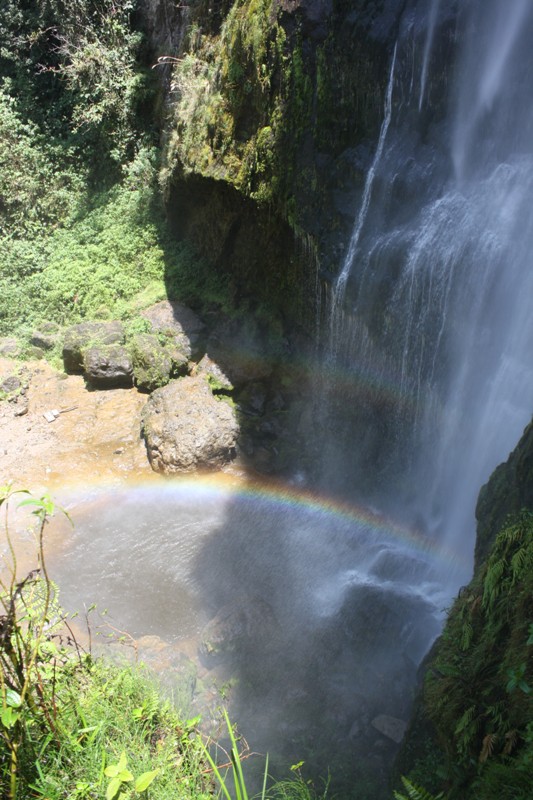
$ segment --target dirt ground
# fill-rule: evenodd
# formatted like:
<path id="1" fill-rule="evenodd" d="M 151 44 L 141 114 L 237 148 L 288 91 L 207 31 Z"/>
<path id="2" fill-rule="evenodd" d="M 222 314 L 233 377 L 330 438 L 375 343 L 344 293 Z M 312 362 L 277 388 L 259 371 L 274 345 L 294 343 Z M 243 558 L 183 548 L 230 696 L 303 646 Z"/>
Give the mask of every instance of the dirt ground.
<path id="1" fill-rule="evenodd" d="M 53 369 L 46 361 L 20 362 L 0 357 L 0 388 L 8 376 L 17 376 L 23 387 L 0 402 L 0 484 L 11 482 L 18 487 L 28 488 L 33 491 L 52 490 L 59 485 L 99 480 L 112 482 L 152 473 L 140 433 L 140 412 L 148 396 L 133 389 L 87 390 L 83 376 L 66 375 Z M 55 411 L 63 412 L 49 423 L 45 417 L 45 412 Z"/>
<path id="2" fill-rule="evenodd" d="M 48 492 L 57 503 L 60 490 L 94 484 L 119 485 L 129 481 L 157 479 L 148 462 L 145 446 L 140 434 L 140 412 L 148 397 L 132 389 L 89 391 L 82 376 L 67 375 L 54 369 L 45 361 L 23 362 L 0 357 L 0 390 L 4 389 L 0 403 L 0 486 L 12 484 L 13 489 L 27 489 L 36 497 Z M 18 496 L 10 505 L 8 516 L 12 544 L 16 547 L 19 574 L 33 567 L 36 553 L 30 513 L 18 508 Z M 11 562 L 5 531 L 5 517 L 2 515 L 0 537 L 0 575 Z M 47 535 L 47 554 L 51 556 L 61 548 L 59 535 L 54 535 L 55 521 Z M 44 415 L 58 410 L 60 414 L 49 423 Z M 18 382 L 20 386 L 6 395 L 5 390 Z"/>

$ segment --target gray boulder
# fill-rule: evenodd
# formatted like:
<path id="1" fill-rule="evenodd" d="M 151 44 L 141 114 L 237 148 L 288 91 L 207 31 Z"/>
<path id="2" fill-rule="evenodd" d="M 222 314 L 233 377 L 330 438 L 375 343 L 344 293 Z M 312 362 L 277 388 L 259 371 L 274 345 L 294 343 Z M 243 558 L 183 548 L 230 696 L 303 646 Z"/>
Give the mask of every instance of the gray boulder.
<path id="1" fill-rule="evenodd" d="M 172 340 L 181 352 L 188 358 L 196 358 L 200 353 L 202 333 L 205 327 L 199 317 L 190 309 L 178 302 L 165 300 L 158 303 L 141 312 L 141 316 L 149 321 L 154 332 L 162 333 Z"/>
<path id="2" fill-rule="evenodd" d="M 84 374 L 89 383 L 101 388 L 129 387 L 133 385 L 133 365 L 128 350 L 120 345 L 97 345 L 86 350 L 84 356 Z"/>
<path id="3" fill-rule="evenodd" d="M 7 395 L 20 390 L 22 385 L 20 380 L 18 376 L 14 375 L 9 375 L 3 379 L 0 383 L 0 393 Z"/>
<path id="4" fill-rule="evenodd" d="M 150 392 L 166 384 L 173 377 L 186 374 L 188 367 L 187 357 L 169 340 L 167 344 L 162 344 L 156 335 L 149 334 L 137 334 L 131 339 L 130 348 L 133 366 L 134 384 L 141 390 Z"/>
<path id="5" fill-rule="evenodd" d="M 20 344 L 16 338 L 10 337 L 2 337 L 0 340 L 0 356 L 15 358 L 19 356 L 21 352 L 21 348 Z"/>
<path id="6" fill-rule="evenodd" d="M 53 349 L 59 340 L 59 327 L 54 323 L 50 322 L 46 322 L 39 326 L 39 329 L 34 331 L 30 339 L 30 344 L 44 351 Z"/>
<path id="7" fill-rule="evenodd" d="M 372 720 L 371 725 L 384 736 L 399 744 L 402 740 L 408 725 L 404 720 L 385 714 L 380 714 Z"/>
<path id="8" fill-rule="evenodd" d="M 65 372 L 77 374 L 84 372 L 84 353 L 90 347 L 98 345 L 106 345 L 123 344 L 125 335 L 122 323 L 118 321 L 110 322 L 85 322 L 72 326 L 65 331 L 62 354 Z"/>
<path id="9" fill-rule="evenodd" d="M 220 366 L 207 355 L 204 355 L 196 367 L 194 374 L 206 376 L 211 386 L 215 391 L 217 390 L 232 391 L 234 387 L 229 379 Z"/>
<path id="10" fill-rule="evenodd" d="M 233 457 L 239 429 L 234 409 L 229 403 L 214 397 L 205 378 L 198 376 L 178 379 L 155 391 L 142 410 L 142 425 L 151 466 L 157 472 L 169 473 L 193 471 L 200 468 L 218 468 Z"/>
<path id="11" fill-rule="evenodd" d="M 199 654 L 202 661 L 207 667 L 211 667 L 239 651 L 248 649 L 255 650 L 259 642 L 272 639 L 278 630 L 278 624 L 271 606 L 260 597 L 239 598 L 223 606 L 212 620 L 203 629 L 199 646 Z"/>

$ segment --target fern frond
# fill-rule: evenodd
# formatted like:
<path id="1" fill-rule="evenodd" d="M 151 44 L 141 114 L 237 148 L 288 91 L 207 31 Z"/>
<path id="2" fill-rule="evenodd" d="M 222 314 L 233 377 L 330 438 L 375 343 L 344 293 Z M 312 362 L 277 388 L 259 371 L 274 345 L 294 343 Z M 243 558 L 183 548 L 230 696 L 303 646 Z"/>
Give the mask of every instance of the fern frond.
<path id="1" fill-rule="evenodd" d="M 483 740 L 482 747 L 479 757 L 479 763 L 485 763 L 488 759 L 494 752 L 494 747 L 496 743 L 498 738 L 496 734 L 492 733 L 486 735 Z"/>
<path id="2" fill-rule="evenodd" d="M 505 568 L 505 559 L 500 559 L 500 560 L 489 563 L 484 583 L 483 598 L 482 603 L 484 607 L 491 607 L 502 590 L 501 581 Z"/>
<path id="3" fill-rule="evenodd" d="M 476 710 L 475 706 L 471 706 L 464 712 L 455 729 L 454 733 L 457 735 L 463 732 L 473 720 Z"/>
<path id="4" fill-rule="evenodd" d="M 394 793 L 395 800 L 442 800 L 444 796 L 442 792 L 437 795 L 432 794 L 422 787 L 416 785 L 407 778 L 402 775 L 401 779 L 404 786 L 407 791 L 406 795 L 396 791 Z"/>
<path id="5" fill-rule="evenodd" d="M 462 627 L 461 640 L 461 650 L 466 651 L 469 647 L 471 643 L 473 636 L 473 627 L 471 623 L 465 620 Z"/>
<path id="6" fill-rule="evenodd" d="M 503 750 L 503 755 L 510 755 L 514 749 L 519 739 L 519 735 L 518 730 L 514 729 L 509 731 L 505 735 L 505 744 Z"/>
<path id="7" fill-rule="evenodd" d="M 513 583 L 520 577 L 527 559 L 528 553 L 528 548 L 523 546 L 515 552 L 511 560 L 511 565 L 512 579 Z"/>

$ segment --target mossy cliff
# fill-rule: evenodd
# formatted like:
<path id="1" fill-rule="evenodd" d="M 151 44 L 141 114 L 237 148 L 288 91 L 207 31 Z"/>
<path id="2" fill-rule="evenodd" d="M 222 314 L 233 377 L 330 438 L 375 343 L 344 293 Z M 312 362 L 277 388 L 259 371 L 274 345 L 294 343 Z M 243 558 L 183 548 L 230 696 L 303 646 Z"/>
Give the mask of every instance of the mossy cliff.
<path id="1" fill-rule="evenodd" d="M 239 0 L 213 3 L 197 0 L 186 7 L 180 20 L 164 23 L 166 0 L 161 0 L 151 12 L 161 21 L 150 30 L 155 56 L 160 56 L 160 71 L 166 82 L 167 96 L 161 177 L 170 216 L 177 233 L 188 238 L 221 270 L 234 276 L 236 296 L 254 293 L 262 301 L 305 324 L 315 279 L 309 268 L 309 250 L 319 255 L 322 267 L 336 271 L 338 264 L 337 246 L 346 240 L 353 217 L 353 203 L 363 183 L 365 164 L 355 163 L 352 149 L 362 142 L 374 142 L 379 131 L 391 48 L 403 3 L 334 0 Z M 181 35 L 170 35 L 179 22 Z"/>
<path id="2" fill-rule="evenodd" d="M 478 526 L 475 573 L 472 582 L 462 589 L 451 610 L 443 634 L 426 660 L 423 687 L 398 765 L 398 772 L 411 775 L 414 781 L 434 790 L 445 789 L 447 798 L 493 800 L 530 798 L 530 780 L 533 768 L 533 495 L 531 473 L 533 462 L 533 427 L 531 423 L 506 463 L 499 466 L 480 493 L 477 510 Z"/>

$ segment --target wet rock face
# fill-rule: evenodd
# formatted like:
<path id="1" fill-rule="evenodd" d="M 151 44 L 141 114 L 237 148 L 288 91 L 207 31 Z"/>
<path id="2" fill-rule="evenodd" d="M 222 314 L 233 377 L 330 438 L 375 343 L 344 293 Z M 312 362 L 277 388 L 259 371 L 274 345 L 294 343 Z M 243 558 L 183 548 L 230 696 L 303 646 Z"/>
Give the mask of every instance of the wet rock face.
<path id="1" fill-rule="evenodd" d="M 206 348 L 208 357 L 218 365 L 227 380 L 235 387 L 241 387 L 250 382 L 269 378 L 273 371 L 273 361 L 266 345 L 258 331 L 252 327 L 248 330 L 236 320 L 226 320 L 213 330 L 207 342 Z"/>
<path id="2" fill-rule="evenodd" d="M 178 379 L 155 391 L 144 406 L 142 414 L 142 427 L 146 441 L 149 459 L 153 469 L 157 472 L 167 473 L 188 472 L 203 468 L 217 468 L 233 458 L 239 428 L 234 410 L 230 404 L 214 397 L 205 378 L 199 376 Z"/>
<path id="3" fill-rule="evenodd" d="M 234 602 L 224 605 L 203 630 L 199 647 L 199 655 L 204 664 L 210 668 L 224 660 L 232 657 L 236 650 L 243 647 L 253 649 L 259 641 L 271 638 L 277 631 L 278 625 L 273 611 L 269 604 L 259 597 L 240 598 Z"/>
<path id="4" fill-rule="evenodd" d="M 322 40 L 327 36 L 327 23 L 332 11 L 333 5 L 332 0 L 279 0 L 280 8 L 289 15 L 297 13 L 302 22 L 303 33 L 313 39 Z"/>

